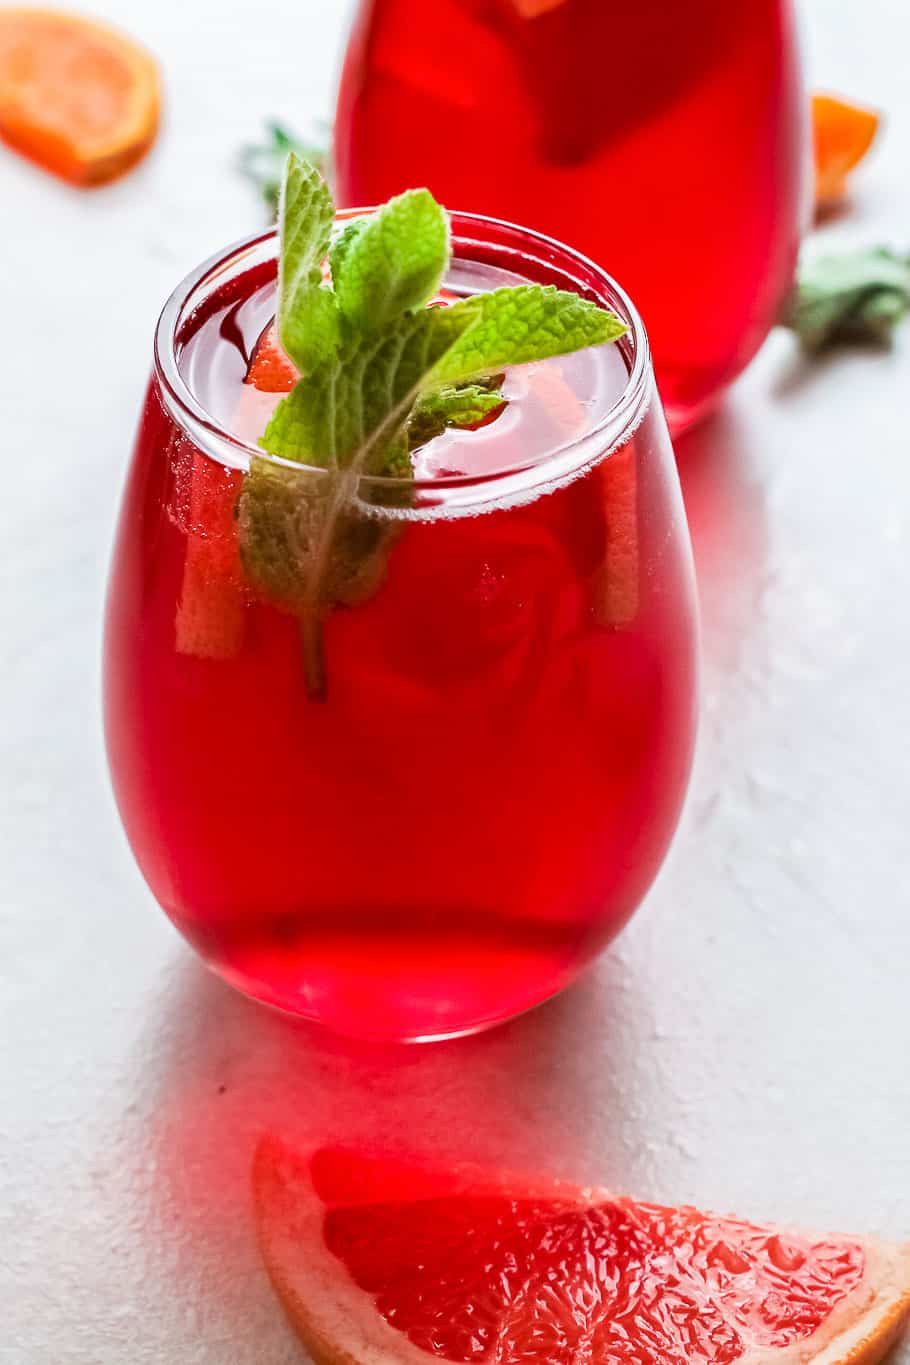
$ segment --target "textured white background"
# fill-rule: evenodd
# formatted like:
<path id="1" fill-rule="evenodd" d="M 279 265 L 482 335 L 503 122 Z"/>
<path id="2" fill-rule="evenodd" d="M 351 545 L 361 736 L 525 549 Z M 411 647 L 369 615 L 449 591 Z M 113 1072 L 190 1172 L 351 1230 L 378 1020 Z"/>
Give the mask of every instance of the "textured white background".
<path id="1" fill-rule="evenodd" d="M 130 858 L 108 793 L 98 716 L 100 606 L 115 508 L 148 366 L 153 319 L 171 286 L 204 255 L 260 224 L 257 202 L 231 169 L 235 150 L 271 112 L 302 126 L 328 113 L 346 14 L 336 0 L 261 0 L 253 7 L 212 0 L 100 0 L 96 8 L 140 34 L 164 60 L 167 122 L 152 159 L 124 183 L 85 197 L 0 151 L 0 392 L 2 396 L 2 849 L 0 853 L 0 1358 L 4 1365 L 289 1365 L 300 1358 L 261 1272 L 252 1238 L 247 1181 L 252 1141 L 269 1127 L 306 1138 L 372 1135 L 519 1166 L 544 1164 L 651 1196 L 819 1225 L 910 1236 L 910 888 L 908 698 L 910 691 L 910 331 L 892 356 L 849 355 L 806 370 L 785 335 L 776 335 L 719 417 L 679 449 L 704 603 L 706 678 L 700 759 L 686 818 L 669 864 L 644 909 L 596 970 L 564 999 L 497 1033 L 457 1044 L 394 1052 L 352 1049 L 258 1011 L 206 976 L 154 905 Z M 812 80 L 870 99 L 890 112 L 888 135 L 857 184 L 855 213 L 828 235 L 910 243 L 910 14 L 904 0 L 805 0 Z"/>

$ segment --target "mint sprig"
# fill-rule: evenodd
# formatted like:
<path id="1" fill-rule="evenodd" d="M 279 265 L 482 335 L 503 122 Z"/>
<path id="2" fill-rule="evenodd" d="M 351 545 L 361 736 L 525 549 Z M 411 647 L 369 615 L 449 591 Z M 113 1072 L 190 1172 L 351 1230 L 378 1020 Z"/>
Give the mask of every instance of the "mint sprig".
<path id="1" fill-rule="evenodd" d="M 411 475 L 404 425 L 426 379 L 436 364 L 473 323 L 471 315 L 453 315 L 454 310 L 423 310 L 405 313 L 378 333 L 347 331 L 340 349 L 326 357 L 276 408 L 261 443 L 274 456 L 316 467 L 297 472 L 254 457 L 239 502 L 239 524 L 243 561 L 260 590 L 301 616 L 309 696 L 324 698 L 326 686 L 322 639 L 322 617 L 331 604 L 352 604 L 381 582 L 389 527 L 357 506 L 358 486 L 362 473 Z"/>
<path id="2" fill-rule="evenodd" d="M 475 320 L 472 314 L 452 308 L 405 312 L 378 332 L 346 330 L 340 346 L 329 354 L 277 405 L 260 443 L 272 455 L 330 469 L 355 467 L 358 473 L 385 474 L 386 449 L 403 427 L 422 389 L 428 386 L 433 372 Z"/>
<path id="3" fill-rule="evenodd" d="M 504 402 L 495 377 L 507 367 L 614 341 L 626 330 L 618 317 L 573 293 L 527 284 L 462 299 L 450 306 L 425 307 L 437 292 L 450 261 L 450 232 L 447 216 L 427 190 L 412 190 L 389 201 L 372 216 L 349 223 L 330 247 L 329 238 L 334 212 L 329 191 L 314 168 L 292 153 L 288 158 L 280 203 L 278 333 L 282 345 L 302 373 L 294 389 L 275 409 L 259 445 L 286 464 L 253 457 L 237 510 L 241 553 L 247 575 L 264 595 L 296 614 L 301 621 L 308 695 L 319 700 L 327 695 L 322 623 L 334 605 L 358 602 L 380 585 L 395 526 L 363 497 L 363 475 L 398 479 L 397 492 L 385 488 L 373 502 L 407 504 L 412 473 L 409 451 L 449 425 L 473 426 Z M 331 286 L 322 280 L 322 262 L 328 253 L 332 276 Z"/>
<path id="4" fill-rule="evenodd" d="M 842 344 L 868 343 L 886 346 L 891 342 L 896 326 L 910 310 L 910 256 L 899 254 L 886 247 L 873 247 L 808 258 L 801 262 L 797 282 L 788 302 L 782 321 L 797 334 L 805 351 L 818 352 Z"/>
<path id="5" fill-rule="evenodd" d="M 263 141 L 245 145 L 240 150 L 238 161 L 240 171 L 254 186 L 273 217 L 277 216 L 279 200 L 288 154 L 294 152 L 314 165 L 320 172 L 324 171 L 328 158 L 326 150 L 303 139 L 277 120 L 266 121 Z M 323 130 L 327 138 L 330 131 L 327 125 Z"/>

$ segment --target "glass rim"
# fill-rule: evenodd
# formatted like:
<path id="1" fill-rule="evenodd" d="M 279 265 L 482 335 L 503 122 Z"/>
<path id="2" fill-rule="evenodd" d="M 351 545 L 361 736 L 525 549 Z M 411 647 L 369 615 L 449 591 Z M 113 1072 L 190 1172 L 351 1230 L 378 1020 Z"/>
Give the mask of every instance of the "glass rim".
<path id="1" fill-rule="evenodd" d="M 582 273 L 571 279 L 594 292 L 626 323 L 631 362 L 623 392 L 607 407 L 591 428 L 551 447 L 543 458 L 482 473 L 464 473 L 409 480 L 409 488 L 427 492 L 494 486 L 522 474 L 536 473 L 535 485 L 562 479 L 606 457 L 629 440 L 647 411 L 652 371 L 650 347 L 643 321 L 626 291 L 601 267 L 578 250 L 533 229 L 482 214 L 448 211 L 452 229 L 453 260 L 471 260 L 469 246 L 510 245 L 519 252 L 516 274 L 521 270 L 521 256 L 553 265 L 563 274 L 567 265 Z M 279 239 L 276 225 L 240 239 L 214 253 L 184 277 L 169 296 L 159 316 L 154 335 L 154 373 L 164 405 L 176 424 L 203 452 L 220 463 L 246 471 L 253 457 L 300 472 L 327 474 L 325 467 L 308 465 L 271 454 L 232 432 L 203 406 L 181 372 L 177 356 L 179 333 L 189 317 L 217 287 L 222 271 Z M 400 487 L 402 480 L 396 477 L 362 474 L 358 486 L 378 490 Z M 337 210 L 335 224 L 376 212 L 376 206 Z M 565 457 L 577 450 L 580 457 L 565 468 Z M 269 259 L 269 253 L 250 261 L 248 269 Z M 538 248 L 537 255 L 521 249 L 524 245 Z M 469 249 L 463 253 L 456 249 L 460 244 Z"/>

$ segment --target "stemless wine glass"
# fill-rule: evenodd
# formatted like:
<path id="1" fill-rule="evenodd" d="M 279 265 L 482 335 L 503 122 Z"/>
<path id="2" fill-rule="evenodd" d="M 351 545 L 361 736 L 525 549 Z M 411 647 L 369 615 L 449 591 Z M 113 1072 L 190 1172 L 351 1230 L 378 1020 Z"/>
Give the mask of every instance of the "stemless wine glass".
<path id="1" fill-rule="evenodd" d="M 240 409 L 254 394 L 236 380 L 237 420 L 218 420 L 202 400 L 239 360 L 234 344 L 252 318 L 256 335 L 274 311 L 276 234 L 257 236 L 207 262 L 176 289 L 158 324 L 153 373 L 122 507 L 109 585 L 105 649 L 105 719 L 110 766 L 121 815 L 138 863 L 163 909 L 211 967 L 250 996 L 349 1034 L 376 1039 L 428 1039 L 482 1028 L 520 1012 L 563 988 L 627 920 L 656 874 L 676 823 L 690 768 L 695 728 L 696 624 L 690 547 L 675 466 L 641 321 L 628 298 L 600 268 L 552 240 L 494 220 L 456 212 L 447 289 L 461 295 L 519 279 L 558 285 L 617 311 L 630 330 L 609 354 L 620 378 L 614 399 L 584 407 L 565 384 L 542 394 L 558 427 L 568 408 L 573 435 L 554 441 L 542 461 L 529 458 L 522 420 L 502 426 L 515 457 L 490 473 L 418 475 L 403 506 L 391 479 L 362 479 L 361 506 L 390 533 L 386 578 L 356 605 L 338 607 L 326 621 L 324 695 L 308 692 L 299 621 L 256 593 L 244 577 L 234 510 L 255 445 Z"/>
<path id="2" fill-rule="evenodd" d="M 472 203 L 478 210 L 542 229 L 609 265 L 632 293 L 650 335 L 661 392 L 673 431 L 701 416 L 749 361 L 773 324 L 792 280 L 800 233 L 808 207 L 808 111 L 801 83 L 791 0 L 635 0 L 429 0 L 417 12 L 408 0 L 361 0 L 347 54 L 336 111 L 334 151 L 337 197 L 340 204 L 375 203 L 411 186 L 426 184 L 443 203 Z"/>

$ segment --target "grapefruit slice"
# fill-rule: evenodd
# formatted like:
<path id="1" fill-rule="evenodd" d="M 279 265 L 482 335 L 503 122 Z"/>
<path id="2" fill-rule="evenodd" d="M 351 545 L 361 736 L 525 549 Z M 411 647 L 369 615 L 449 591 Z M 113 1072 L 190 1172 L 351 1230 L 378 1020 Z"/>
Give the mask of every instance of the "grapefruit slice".
<path id="1" fill-rule="evenodd" d="M 633 440 L 604 459 L 598 468 L 606 528 L 606 546 L 604 560 L 593 579 L 593 604 L 595 617 L 599 624 L 618 627 L 631 623 L 638 615 L 640 566 L 639 562 L 637 454 Z M 581 431 L 585 422 L 585 411 L 577 395 L 556 367 L 549 365 L 533 371 L 527 379 L 544 410 L 567 437 Z"/>
<path id="2" fill-rule="evenodd" d="M 207 659 L 231 659 L 241 651 L 245 634 L 247 594 L 238 548 L 235 509 L 243 478 L 238 471 L 224 468 L 194 449 L 183 474 L 189 478 L 186 560 L 175 622 L 177 652 Z M 296 369 L 280 347 L 274 323 L 264 328 L 253 351 L 243 383 L 262 393 L 283 393 L 291 391 L 298 377 Z"/>
<path id="3" fill-rule="evenodd" d="M 247 595 L 241 568 L 234 512 L 241 485 L 240 471 L 225 468 L 188 444 L 181 454 L 178 477 L 189 482 L 183 529 L 186 534 L 186 554 L 180 595 L 175 616 L 175 641 L 177 652 L 203 659 L 233 659 L 241 650 L 245 631 Z"/>
<path id="4" fill-rule="evenodd" d="M 634 439 L 613 453 L 599 466 L 606 521 L 607 540 L 605 557 L 601 572 L 597 575 L 595 589 L 595 609 L 598 620 L 603 624 L 622 626 L 631 623 L 638 614 L 639 602 L 638 474 L 636 446 Z"/>
<path id="5" fill-rule="evenodd" d="M 910 1249 L 867 1239 L 791 1232 L 685 1208 L 665 1208 L 547 1180 L 495 1179 L 467 1169 L 442 1173 L 331 1148 L 303 1157 L 271 1137 L 261 1142 L 253 1166 L 260 1245 L 272 1282 L 296 1330 L 319 1365 L 435 1365 L 439 1361 L 500 1365 L 726 1365 L 873 1365 L 893 1344 L 910 1309 Z"/>
<path id="6" fill-rule="evenodd" d="M 82 186 L 109 181 L 133 166 L 152 145 L 159 121 L 160 93 L 157 66 L 147 52 L 127 37 L 105 25 L 67 13 L 41 9 L 0 7 L 0 136 L 21 153 L 63 179 Z"/>
<path id="7" fill-rule="evenodd" d="M 293 388 L 299 376 L 296 368 L 281 347 L 278 339 L 275 324 L 271 323 L 266 327 L 255 345 L 244 382 L 261 392 L 276 393 L 287 393 Z"/>

